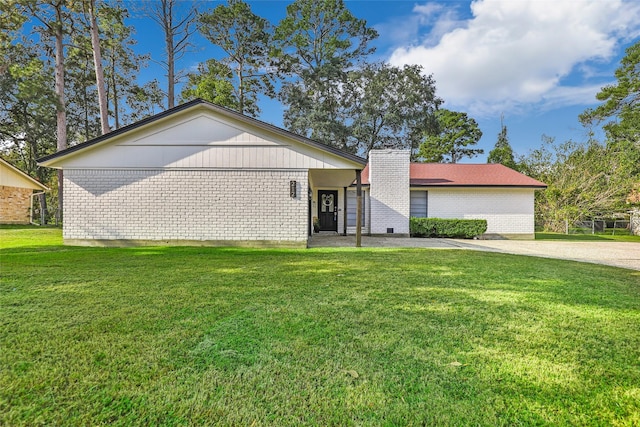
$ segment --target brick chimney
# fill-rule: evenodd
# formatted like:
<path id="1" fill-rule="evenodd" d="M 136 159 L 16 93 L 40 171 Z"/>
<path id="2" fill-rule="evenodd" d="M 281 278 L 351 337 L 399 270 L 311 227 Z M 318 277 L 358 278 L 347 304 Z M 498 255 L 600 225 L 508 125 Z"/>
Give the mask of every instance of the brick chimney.
<path id="1" fill-rule="evenodd" d="M 371 150 L 369 154 L 370 209 L 371 227 L 370 231 L 372 235 L 388 235 L 409 236 L 410 200 L 410 150 L 403 150 L 385 149 L 383 150 Z"/>

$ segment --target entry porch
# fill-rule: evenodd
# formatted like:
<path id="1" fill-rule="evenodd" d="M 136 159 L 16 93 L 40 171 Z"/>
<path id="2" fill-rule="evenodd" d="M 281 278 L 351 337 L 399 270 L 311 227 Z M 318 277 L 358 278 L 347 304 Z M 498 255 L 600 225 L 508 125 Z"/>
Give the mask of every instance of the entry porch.
<path id="1" fill-rule="evenodd" d="M 360 209 L 358 209 L 358 188 L 359 170 L 309 169 L 309 208 L 308 212 L 309 222 L 309 235 L 313 236 L 322 234 L 337 235 L 356 235 L 357 225 L 357 212 L 360 211 L 360 228 L 361 234 L 369 234 L 369 228 L 366 189 L 360 188 Z"/>

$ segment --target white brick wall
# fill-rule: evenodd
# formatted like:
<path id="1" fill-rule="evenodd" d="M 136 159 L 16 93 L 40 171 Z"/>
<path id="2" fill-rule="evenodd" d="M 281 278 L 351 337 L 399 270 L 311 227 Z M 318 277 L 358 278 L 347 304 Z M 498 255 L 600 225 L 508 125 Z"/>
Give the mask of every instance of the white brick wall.
<path id="1" fill-rule="evenodd" d="M 472 189 L 442 188 L 429 188 L 428 195 L 428 216 L 440 218 L 487 219 L 487 234 L 534 234 L 534 189 L 490 189 L 482 188 Z"/>
<path id="2" fill-rule="evenodd" d="M 306 170 L 172 170 L 66 170 L 64 176 L 65 213 L 63 234 L 65 239 L 184 240 L 279 241 L 307 242 L 307 197 L 308 175 Z M 298 182 L 297 198 L 290 198 L 289 183 L 292 179 Z"/>
<path id="3" fill-rule="evenodd" d="M 409 181 L 410 165 L 410 150 L 372 150 L 369 154 L 370 209 L 371 234 L 386 234 L 388 228 L 394 228 L 394 234 L 409 234 L 410 197 L 410 185 Z"/>

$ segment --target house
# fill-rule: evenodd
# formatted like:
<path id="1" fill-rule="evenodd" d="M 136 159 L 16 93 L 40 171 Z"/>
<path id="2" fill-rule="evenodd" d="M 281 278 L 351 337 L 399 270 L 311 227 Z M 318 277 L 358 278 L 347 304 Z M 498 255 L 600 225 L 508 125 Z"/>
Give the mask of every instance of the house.
<path id="1" fill-rule="evenodd" d="M 195 100 L 126 127 L 38 160 L 44 166 L 63 169 L 64 218 L 63 235 L 66 244 L 103 245 L 155 244 L 197 244 L 306 247 L 315 219 L 324 232 L 356 233 L 356 183 L 367 163 L 364 159 L 202 100 Z M 429 216 L 436 212 L 433 198 L 438 190 L 410 180 L 409 152 L 400 150 L 371 151 L 363 201 L 362 231 L 373 234 L 407 235 L 413 191 L 421 191 L 429 195 Z M 523 232 L 533 233 L 533 181 L 527 181 L 525 186 L 503 185 L 515 191 L 493 189 L 488 195 L 508 198 L 510 194 L 526 193 L 527 207 L 521 209 L 531 223 Z M 482 214 L 475 210 L 469 215 L 476 217 Z M 456 213 L 465 210 L 456 205 Z"/>
<path id="2" fill-rule="evenodd" d="M 0 157 L 0 224 L 29 224 L 31 221 L 32 202 L 33 196 L 45 191 L 50 190 L 48 188 L 27 174 Z M 34 193 L 35 190 L 40 193 Z"/>

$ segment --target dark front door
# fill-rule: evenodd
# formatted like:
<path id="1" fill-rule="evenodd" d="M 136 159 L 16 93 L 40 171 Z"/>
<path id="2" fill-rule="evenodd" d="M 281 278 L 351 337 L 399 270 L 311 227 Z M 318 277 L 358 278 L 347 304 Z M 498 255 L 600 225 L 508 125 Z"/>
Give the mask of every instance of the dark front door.
<path id="1" fill-rule="evenodd" d="M 320 231 L 337 231 L 337 207 L 338 193 L 337 191 L 323 190 L 318 190 L 318 217 L 320 225 Z"/>

